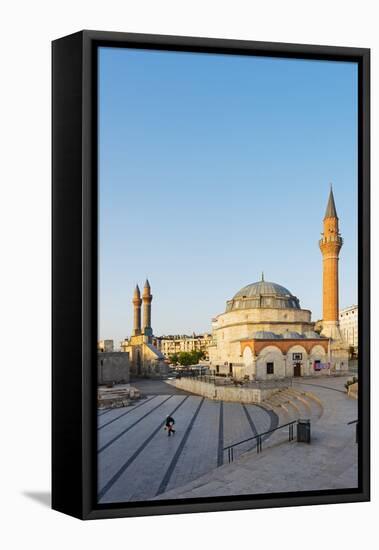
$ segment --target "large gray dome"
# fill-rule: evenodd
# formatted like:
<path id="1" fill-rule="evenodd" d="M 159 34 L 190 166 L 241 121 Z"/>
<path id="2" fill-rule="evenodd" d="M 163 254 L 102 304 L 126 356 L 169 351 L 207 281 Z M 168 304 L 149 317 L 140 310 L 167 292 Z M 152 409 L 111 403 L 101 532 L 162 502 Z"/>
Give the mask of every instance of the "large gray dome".
<path id="1" fill-rule="evenodd" d="M 272 282 L 262 281 L 258 281 L 260 282 L 253 283 L 246 286 L 237 292 L 233 298 L 234 299 L 241 297 L 244 298 L 248 298 L 257 296 L 262 295 L 271 295 L 288 296 L 292 296 L 290 291 L 284 287 L 278 284 Z"/>
<path id="2" fill-rule="evenodd" d="M 299 300 L 287 289 L 279 284 L 262 280 L 248 285 L 239 290 L 230 301 L 227 302 L 227 311 L 238 309 L 269 308 L 288 309 L 300 309 Z"/>

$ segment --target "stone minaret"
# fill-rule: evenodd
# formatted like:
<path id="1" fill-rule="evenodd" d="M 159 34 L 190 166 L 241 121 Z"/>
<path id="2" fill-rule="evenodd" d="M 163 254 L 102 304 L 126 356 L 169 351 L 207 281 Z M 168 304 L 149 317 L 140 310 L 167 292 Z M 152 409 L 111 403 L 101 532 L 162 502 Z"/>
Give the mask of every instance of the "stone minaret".
<path id="1" fill-rule="evenodd" d="M 148 280 L 146 280 L 143 291 L 142 300 L 143 298 L 143 327 L 144 327 L 143 331 L 144 335 L 151 337 L 152 336 L 151 319 L 151 304 L 153 296 L 152 297 L 150 285 Z"/>
<path id="2" fill-rule="evenodd" d="M 338 270 L 339 252 L 344 242 L 339 233 L 339 226 L 332 188 L 331 187 L 327 206 L 323 222 L 323 232 L 319 244 L 323 259 L 323 322 L 322 335 L 337 340 L 341 340 L 341 336 L 339 328 L 339 279 Z"/>
<path id="3" fill-rule="evenodd" d="M 133 335 L 138 336 L 136 335 L 141 335 L 141 305 L 142 303 L 139 286 L 137 284 L 136 286 L 133 297 L 134 315 L 134 324 Z"/>

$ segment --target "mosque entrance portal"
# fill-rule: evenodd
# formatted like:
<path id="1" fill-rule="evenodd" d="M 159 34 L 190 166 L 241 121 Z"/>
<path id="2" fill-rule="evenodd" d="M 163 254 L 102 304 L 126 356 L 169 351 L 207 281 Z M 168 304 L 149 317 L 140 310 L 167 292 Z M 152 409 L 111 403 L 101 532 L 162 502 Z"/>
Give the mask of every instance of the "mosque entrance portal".
<path id="1" fill-rule="evenodd" d="M 294 377 L 300 377 L 301 375 L 301 363 L 299 362 L 295 363 L 294 364 Z"/>

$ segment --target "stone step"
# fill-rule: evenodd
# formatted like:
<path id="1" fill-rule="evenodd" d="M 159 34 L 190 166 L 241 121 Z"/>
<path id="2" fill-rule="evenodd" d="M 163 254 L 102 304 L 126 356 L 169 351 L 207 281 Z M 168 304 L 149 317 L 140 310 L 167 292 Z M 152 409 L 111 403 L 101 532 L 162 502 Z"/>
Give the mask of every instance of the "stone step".
<path id="1" fill-rule="evenodd" d="M 310 418 L 311 416 L 311 408 L 309 404 L 308 404 L 306 400 L 302 399 L 298 396 L 297 396 L 289 394 L 287 396 L 288 399 L 290 404 L 295 408 L 297 412 L 298 418 Z"/>
<path id="2" fill-rule="evenodd" d="M 321 417 L 322 412 L 322 408 L 318 400 L 314 399 L 306 392 L 299 391 L 295 389 L 289 388 L 273 395 L 262 403 L 262 406 L 270 409 L 278 415 L 279 420 L 278 425 L 284 425 L 292 421 L 295 421 L 301 418 L 309 418 L 313 424 Z M 275 446 L 282 443 L 287 440 L 288 433 L 285 428 L 282 430 L 278 430 L 272 433 L 269 438 L 263 443 L 265 448 Z M 294 426 L 294 436 L 296 439 L 296 426 Z"/>
<path id="3" fill-rule="evenodd" d="M 270 403 L 282 407 L 286 410 L 291 414 L 295 413 L 296 416 L 301 413 L 298 406 L 297 407 L 296 401 L 292 395 L 287 394 L 283 391 L 270 398 Z"/>
<path id="4" fill-rule="evenodd" d="M 289 398 L 283 393 L 279 393 L 277 394 L 276 394 L 270 398 L 272 402 L 279 403 L 277 404 L 288 402 Z"/>
<path id="5" fill-rule="evenodd" d="M 289 421 L 291 421 L 296 420 L 302 416 L 302 412 L 299 408 L 298 404 L 293 401 L 289 401 L 284 405 L 283 406 L 287 408 L 289 417 Z"/>
<path id="6" fill-rule="evenodd" d="M 293 420 L 296 412 L 296 410 L 287 402 L 274 403 L 269 400 L 266 400 L 260 405 L 266 408 L 273 411 L 277 415 L 279 420 L 278 425 L 285 424 Z"/>
<path id="7" fill-rule="evenodd" d="M 317 421 L 321 417 L 323 413 L 323 408 L 320 400 L 313 394 L 311 392 L 301 391 L 291 388 L 289 388 L 286 390 L 289 395 L 291 395 L 296 399 L 304 404 L 308 411 L 310 416 L 309 416 L 313 421 Z"/>

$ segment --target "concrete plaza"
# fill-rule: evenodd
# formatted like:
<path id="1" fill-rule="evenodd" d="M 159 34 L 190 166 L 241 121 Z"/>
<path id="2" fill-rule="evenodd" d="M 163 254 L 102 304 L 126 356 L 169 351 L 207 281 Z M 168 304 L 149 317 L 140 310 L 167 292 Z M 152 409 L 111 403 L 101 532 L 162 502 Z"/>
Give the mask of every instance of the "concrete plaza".
<path id="1" fill-rule="evenodd" d="M 215 401 L 183 392 L 161 381 L 142 380 L 136 384 L 148 397 L 131 407 L 101 411 L 98 416 L 98 497 L 100 503 L 137 501 L 153 499 L 184 498 L 226 495 L 357 487 L 357 450 L 354 427 L 346 423 L 357 418 L 357 402 L 347 397 L 343 388 L 346 377 L 329 378 L 318 380 L 304 378 L 263 406 Z M 312 441 L 310 445 L 293 442 L 289 443 L 284 429 L 277 432 L 263 442 L 263 453 L 257 455 L 254 440 L 239 447 L 233 463 L 227 465 L 227 454 L 223 451 L 224 447 L 300 417 L 312 418 Z M 176 434 L 169 438 L 164 428 L 164 420 L 170 413 L 175 419 Z"/>

